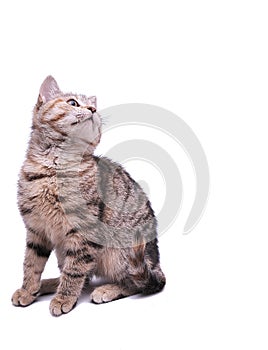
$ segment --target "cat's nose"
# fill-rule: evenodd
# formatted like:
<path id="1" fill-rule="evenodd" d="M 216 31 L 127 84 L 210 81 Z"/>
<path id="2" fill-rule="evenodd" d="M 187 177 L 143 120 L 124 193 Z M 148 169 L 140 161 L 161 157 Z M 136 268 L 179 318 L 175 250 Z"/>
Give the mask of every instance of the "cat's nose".
<path id="1" fill-rule="evenodd" d="M 91 111 L 93 113 L 97 112 L 96 111 L 96 108 L 92 106 L 90 106 L 86 108 Z"/>

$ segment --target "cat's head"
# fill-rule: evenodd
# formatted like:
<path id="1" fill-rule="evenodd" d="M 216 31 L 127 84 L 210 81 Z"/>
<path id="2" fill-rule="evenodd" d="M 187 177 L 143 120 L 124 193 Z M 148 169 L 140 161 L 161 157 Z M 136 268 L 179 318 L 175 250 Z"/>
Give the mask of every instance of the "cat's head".
<path id="1" fill-rule="evenodd" d="M 48 76 L 41 85 L 39 93 L 38 100 L 34 109 L 33 126 L 33 130 L 40 132 L 51 142 L 57 143 L 69 141 L 87 143 L 93 150 L 99 142 L 101 134 L 101 122 L 100 117 L 96 111 L 96 97 L 92 96 L 88 97 L 84 95 L 61 92 L 56 81 L 52 76 Z"/>

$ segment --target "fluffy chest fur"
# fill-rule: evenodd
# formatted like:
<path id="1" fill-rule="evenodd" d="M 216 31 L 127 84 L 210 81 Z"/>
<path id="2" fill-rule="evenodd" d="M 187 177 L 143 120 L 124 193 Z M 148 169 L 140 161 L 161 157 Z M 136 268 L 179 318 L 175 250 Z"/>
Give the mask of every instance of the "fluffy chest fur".
<path id="1" fill-rule="evenodd" d="M 18 192 L 18 202 L 19 208 L 27 229 L 38 232 L 43 235 L 55 246 L 65 239 L 70 230 L 78 229 L 86 231 L 88 226 L 94 223 L 98 219 L 100 198 L 97 189 L 97 184 L 95 176 L 96 170 L 96 164 L 93 158 L 90 162 L 72 167 L 67 170 L 41 166 L 39 164 L 27 159 L 21 171 Z"/>
<path id="2" fill-rule="evenodd" d="M 64 238 L 64 236 L 71 228 L 66 216 L 60 200 L 56 173 L 38 173 L 31 175 L 23 170 L 19 181 L 18 200 L 19 209 L 27 229 L 40 234 L 44 235 L 55 245 Z"/>

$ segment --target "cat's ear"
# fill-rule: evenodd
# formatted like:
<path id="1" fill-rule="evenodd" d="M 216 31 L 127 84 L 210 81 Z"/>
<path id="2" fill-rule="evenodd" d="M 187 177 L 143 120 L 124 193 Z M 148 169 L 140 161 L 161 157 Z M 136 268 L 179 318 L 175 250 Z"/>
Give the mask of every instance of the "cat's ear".
<path id="1" fill-rule="evenodd" d="M 47 102 L 55 97 L 55 95 L 59 94 L 61 92 L 56 81 L 52 76 L 48 76 L 44 81 L 41 86 L 39 92 L 38 104 L 42 104 Z"/>
<path id="2" fill-rule="evenodd" d="M 89 99 L 92 105 L 96 108 L 97 108 L 97 100 L 96 96 L 90 96 Z"/>

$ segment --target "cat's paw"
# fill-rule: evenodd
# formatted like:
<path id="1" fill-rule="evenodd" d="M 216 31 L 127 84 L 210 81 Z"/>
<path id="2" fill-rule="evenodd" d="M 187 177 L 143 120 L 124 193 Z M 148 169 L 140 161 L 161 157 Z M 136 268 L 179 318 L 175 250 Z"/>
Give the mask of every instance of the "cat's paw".
<path id="1" fill-rule="evenodd" d="M 90 300 L 94 303 L 99 304 L 109 302 L 123 297 L 126 296 L 123 289 L 118 286 L 114 284 L 105 284 L 107 285 L 100 286 L 94 289 L 94 290 L 90 296 Z"/>
<path id="2" fill-rule="evenodd" d="M 22 288 L 20 289 L 18 289 L 13 295 L 11 300 L 14 306 L 27 306 L 34 302 L 36 298 L 37 297 L 31 294 L 26 290 Z"/>
<path id="3" fill-rule="evenodd" d="M 50 311 L 53 316 L 59 316 L 66 313 L 70 312 L 74 307 L 77 301 L 77 298 L 75 297 L 70 297 L 72 296 L 65 297 L 58 295 L 57 295 L 51 300 L 50 305 Z"/>

